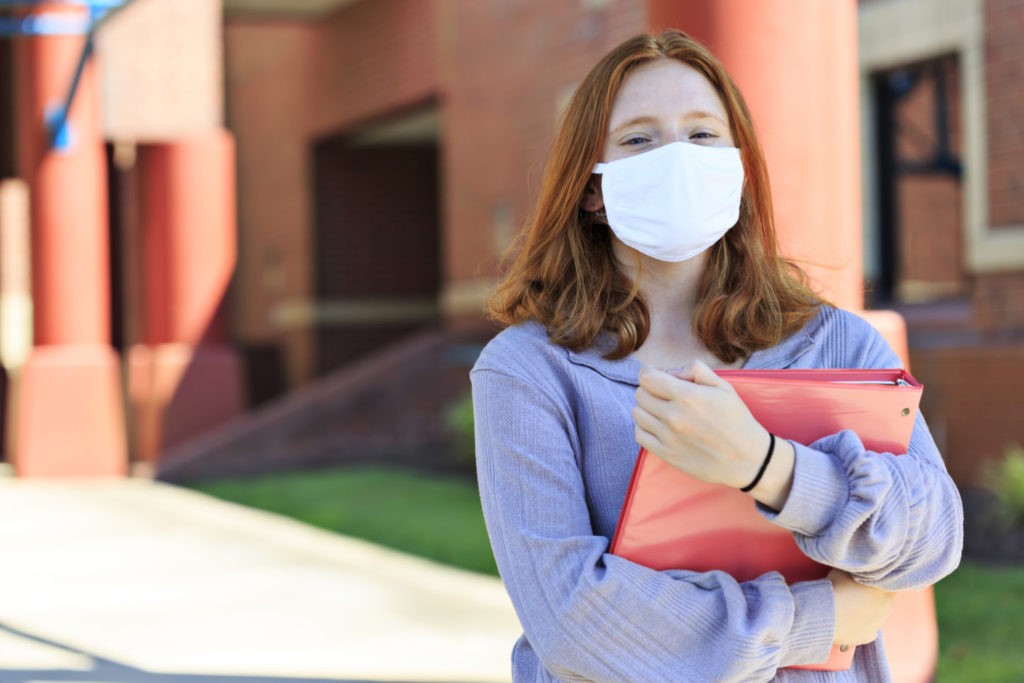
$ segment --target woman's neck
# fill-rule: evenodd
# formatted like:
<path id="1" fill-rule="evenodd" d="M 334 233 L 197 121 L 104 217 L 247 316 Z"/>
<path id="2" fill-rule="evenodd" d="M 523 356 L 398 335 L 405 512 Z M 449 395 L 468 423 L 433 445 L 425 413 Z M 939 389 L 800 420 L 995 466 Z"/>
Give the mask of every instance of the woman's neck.
<path id="1" fill-rule="evenodd" d="M 683 366 L 700 359 L 713 368 L 731 367 L 713 355 L 697 337 L 693 328 L 693 314 L 708 252 L 683 262 L 669 263 L 648 258 L 617 242 L 615 255 L 625 275 L 635 282 L 639 277 L 640 292 L 649 309 L 650 332 L 642 347 L 631 355 L 640 362 L 664 369 Z"/>

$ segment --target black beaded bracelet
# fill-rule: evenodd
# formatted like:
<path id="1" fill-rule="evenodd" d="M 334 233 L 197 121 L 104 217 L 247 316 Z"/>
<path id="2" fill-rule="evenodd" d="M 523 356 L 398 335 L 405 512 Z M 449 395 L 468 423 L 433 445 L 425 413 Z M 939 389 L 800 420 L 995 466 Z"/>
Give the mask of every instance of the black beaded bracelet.
<path id="1" fill-rule="evenodd" d="M 746 486 L 740 489 L 740 491 L 745 493 L 751 491 L 760 481 L 765 473 L 774 453 L 776 438 L 774 434 L 769 431 L 770 440 L 770 444 L 766 455 L 762 463 L 760 468 L 752 482 Z"/>

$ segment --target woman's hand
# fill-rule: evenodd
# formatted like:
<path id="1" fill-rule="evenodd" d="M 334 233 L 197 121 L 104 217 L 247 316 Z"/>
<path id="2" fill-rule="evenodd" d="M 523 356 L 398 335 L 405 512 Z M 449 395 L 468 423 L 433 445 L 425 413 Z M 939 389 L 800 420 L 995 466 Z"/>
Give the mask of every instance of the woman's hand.
<path id="1" fill-rule="evenodd" d="M 874 641 L 885 620 L 892 611 L 895 594 L 884 590 L 858 583 L 846 572 L 833 568 L 827 576 L 833 587 L 835 607 L 835 626 L 834 643 L 842 645 L 859 645 Z"/>
<path id="2" fill-rule="evenodd" d="M 744 487 L 754 479 L 766 456 L 770 440 L 769 434 L 753 417 L 732 386 L 703 363 L 696 363 L 672 374 L 648 367 L 641 369 L 633 414 L 637 442 L 644 448 L 695 478 L 736 488 Z M 776 439 L 775 453 L 760 482 L 750 493 L 755 499 L 777 510 L 784 504 L 791 487 L 795 455 L 792 445 L 783 439 Z"/>

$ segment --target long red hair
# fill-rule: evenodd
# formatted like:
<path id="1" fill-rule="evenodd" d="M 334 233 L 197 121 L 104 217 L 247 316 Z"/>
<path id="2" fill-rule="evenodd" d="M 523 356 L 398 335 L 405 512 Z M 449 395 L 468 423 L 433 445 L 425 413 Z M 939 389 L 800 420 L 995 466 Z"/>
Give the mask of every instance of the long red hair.
<path id="1" fill-rule="evenodd" d="M 725 68 L 705 47 L 680 31 L 667 31 L 658 36 L 642 35 L 626 41 L 610 52 L 591 71 L 576 90 L 562 118 L 545 168 L 537 203 L 506 274 L 488 303 L 488 315 L 507 326 L 533 319 L 544 325 L 552 342 L 579 351 L 592 346 L 602 332 L 610 334 L 616 345 L 606 356 L 614 360 L 631 354 L 645 342 L 650 328 L 649 311 L 635 284 L 618 269 L 613 253 L 611 231 L 602 215 L 582 210 L 580 203 L 594 164 L 600 160 L 613 103 L 626 78 L 638 65 L 662 58 L 675 59 L 701 72 L 715 88 L 727 111 L 734 140 L 740 150 L 746 176 L 738 223 L 710 249 L 693 317 L 694 331 L 703 344 L 720 359 L 729 364 L 756 350 L 773 346 L 811 319 L 821 301 L 809 288 L 801 271 L 779 254 L 766 165 L 746 104 Z"/>

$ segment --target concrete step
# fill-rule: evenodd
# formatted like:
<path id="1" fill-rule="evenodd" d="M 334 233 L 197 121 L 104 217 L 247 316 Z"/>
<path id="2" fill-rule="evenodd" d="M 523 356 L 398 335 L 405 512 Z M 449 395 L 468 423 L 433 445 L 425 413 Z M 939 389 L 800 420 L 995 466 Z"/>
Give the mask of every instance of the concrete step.
<path id="1" fill-rule="evenodd" d="M 445 412 L 469 391 L 468 372 L 492 330 L 473 329 L 456 331 L 435 330 L 418 333 L 240 417 L 219 428 L 198 436 L 166 452 L 156 464 L 155 476 L 162 480 L 180 483 L 201 478 L 249 475 L 366 462 L 399 464 L 433 470 L 473 471 L 466 457 L 460 463 L 454 433 L 445 423 Z"/>

